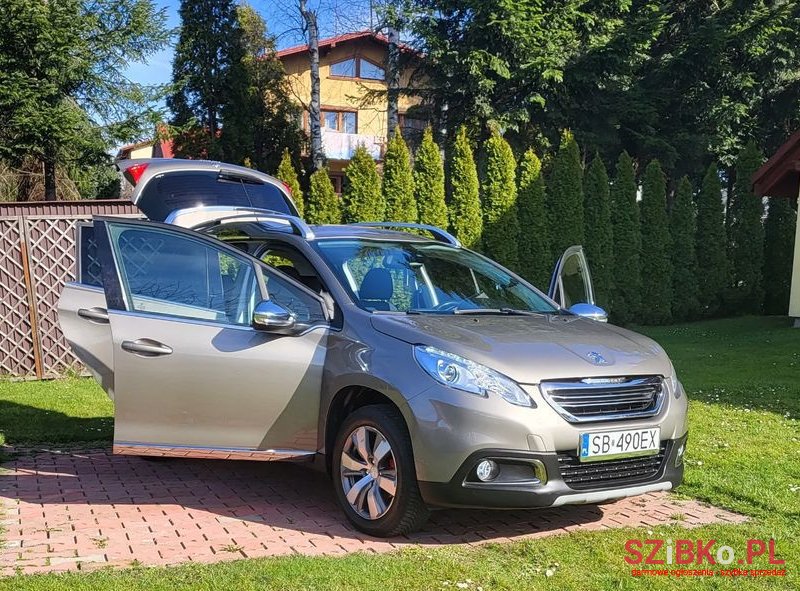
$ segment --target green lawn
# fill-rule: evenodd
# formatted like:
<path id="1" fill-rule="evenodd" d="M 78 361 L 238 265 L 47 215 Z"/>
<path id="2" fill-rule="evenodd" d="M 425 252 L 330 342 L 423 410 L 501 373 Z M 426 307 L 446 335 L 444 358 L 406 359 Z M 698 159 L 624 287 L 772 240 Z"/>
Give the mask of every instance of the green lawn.
<path id="1" fill-rule="evenodd" d="M 551 589 L 555 590 L 634 589 L 797 589 L 800 584 L 797 571 L 800 553 L 800 330 L 789 329 L 786 319 L 744 318 L 660 328 L 641 329 L 665 345 L 690 395 L 690 440 L 685 483 L 677 493 L 744 513 L 753 519 L 748 524 L 704 527 L 690 530 L 675 526 L 574 534 L 474 549 L 455 548 L 410 550 L 383 556 L 355 555 L 335 559 L 299 557 L 240 561 L 213 565 L 25 577 L 0 580 L 0 589 L 28 590 L 73 589 L 107 590 L 137 587 L 150 590 L 183 589 L 225 590 L 232 589 Z M 4 434 L 10 444 L 46 440 L 67 443 L 109 438 L 110 407 L 101 391 L 89 381 L 71 380 L 65 382 L 0 384 L 0 436 Z M 748 538 L 776 538 L 779 557 L 786 560 L 787 578 L 740 578 L 736 581 L 715 578 L 632 577 L 624 558 L 623 544 L 628 538 L 715 539 L 742 552 Z"/>

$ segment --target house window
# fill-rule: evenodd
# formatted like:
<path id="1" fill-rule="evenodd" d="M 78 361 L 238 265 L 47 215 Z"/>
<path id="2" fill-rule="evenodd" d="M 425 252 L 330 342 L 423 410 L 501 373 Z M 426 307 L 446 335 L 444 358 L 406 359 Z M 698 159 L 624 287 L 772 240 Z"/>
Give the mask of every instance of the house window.
<path id="1" fill-rule="evenodd" d="M 382 81 L 385 80 L 385 70 L 380 66 L 364 58 L 352 58 L 331 64 L 331 76 L 351 78 L 357 78 Z"/>
<path id="2" fill-rule="evenodd" d="M 323 128 L 340 132 L 345 133 L 353 134 L 357 133 L 357 113 L 352 111 L 323 110 L 321 113 L 321 119 Z"/>

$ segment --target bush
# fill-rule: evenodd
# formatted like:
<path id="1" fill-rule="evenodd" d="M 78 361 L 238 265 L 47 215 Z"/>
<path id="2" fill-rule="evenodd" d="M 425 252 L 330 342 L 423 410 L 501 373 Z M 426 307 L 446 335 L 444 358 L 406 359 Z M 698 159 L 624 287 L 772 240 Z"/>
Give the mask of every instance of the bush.
<path id="1" fill-rule="evenodd" d="M 398 127 L 389 142 L 384 156 L 383 175 L 383 194 L 386 206 L 386 219 L 389 221 L 417 223 L 418 215 L 414 191 L 414 184 L 410 161 L 410 153 Z"/>
<path id="2" fill-rule="evenodd" d="M 547 291 L 552 271 L 549 229 L 547 217 L 545 187 L 541 162 L 533 150 L 529 149 L 525 153 L 520 164 L 518 199 L 517 207 L 520 232 L 518 247 L 519 268 L 522 275 L 543 291 Z"/>
<path id="3" fill-rule="evenodd" d="M 695 247 L 696 222 L 692 188 L 688 177 L 684 176 L 679 182 L 670 214 L 670 246 L 672 266 L 672 316 L 674 321 L 684 321 L 696 316 L 699 308 L 698 297 L 697 259 Z"/>
<path id="4" fill-rule="evenodd" d="M 438 146 L 434 141 L 431 127 L 427 127 L 424 133 L 415 158 L 413 175 L 420 223 L 427 224 L 447 229 L 447 208 L 445 198 L 445 177 L 443 165 Z"/>
<path id="5" fill-rule="evenodd" d="M 519 222 L 517 216 L 516 164 L 513 152 L 508 142 L 496 132 L 485 143 L 486 158 L 482 191 L 483 215 L 483 246 L 487 255 L 509 268 L 518 268 L 518 258 Z"/>
<path id="6" fill-rule="evenodd" d="M 291 195 L 298 210 L 301 218 L 304 214 L 304 204 L 303 195 L 298 178 L 297 173 L 292 162 L 291 154 L 288 149 L 284 149 L 277 171 L 275 176 L 287 185 L 291 191 Z"/>
<path id="7" fill-rule="evenodd" d="M 584 214 L 583 173 L 579 148 L 572 134 L 566 130 L 562 136 L 561 143 L 554 159 L 551 175 L 548 185 L 548 197 L 549 225 L 553 230 L 551 234 L 551 252 L 554 257 L 560 257 L 569 246 L 582 244 L 584 236 Z"/>
<path id="8" fill-rule="evenodd" d="M 385 204 L 381 191 L 381 182 L 375 162 L 364 146 L 358 146 L 345 170 L 345 180 L 343 196 L 343 217 L 345 223 L 368 221 L 383 221 L 385 214 Z"/>
<path id="9" fill-rule="evenodd" d="M 698 262 L 697 273 L 698 295 L 701 315 L 707 317 L 715 316 L 720 309 L 729 271 L 729 267 L 726 251 L 726 242 L 724 212 L 719 175 L 716 163 L 712 163 L 707 169 L 697 200 L 696 238 L 695 247 Z"/>
<path id="10" fill-rule="evenodd" d="M 449 169 L 450 175 L 451 194 L 448 213 L 452 231 L 466 248 L 480 249 L 483 229 L 478 176 L 472 148 L 465 127 L 461 126 L 458 131 L 452 151 L 452 157 Z"/>
<path id="11" fill-rule="evenodd" d="M 328 174 L 327 168 L 322 168 L 311 174 L 310 181 L 307 212 L 306 218 L 308 222 L 314 224 L 338 224 L 342 221 L 341 203 Z"/>
<path id="12" fill-rule="evenodd" d="M 626 151 L 619 156 L 616 168 L 616 176 L 611 192 L 611 209 L 614 243 L 614 264 L 611 312 L 614 321 L 620 324 L 628 324 L 638 318 L 641 305 L 641 276 L 640 259 L 641 239 L 638 204 L 636 200 L 637 190 L 633 161 Z"/>
<path id="13" fill-rule="evenodd" d="M 640 210 L 642 239 L 641 264 L 642 291 L 640 320 L 647 324 L 665 324 L 671 321 L 672 287 L 672 268 L 669 249 L 670 245 L 669 225 L 666 207 L 666 180 L 660 164 L 656 159 L 647 165 L 644 175 Z"/>
<path id="14" fill-rule="evenodd" d="M 747 313 L 758 313 L 762 310 L 764 297 L 762 279 L 762 272 L 764 261 L 764 231 L 762 220 L 764 211 L 762 199 L 752 193 L 751 176 L 761 165 L 763 158 L 758 148 L 753 142 L 749 142 L 739 155 L 736 164 L 736 176 L 733 193 L 733 199 L 728 215 L 733 217 L 730 222 L 729 255 L 732 265 L 732 282 L 727 304 L 732 312 Z"/>
<path id="15" fill-rule="evenodd" d="M 793 263 L 794 244 L 796 227 L 796 214 L 792 208 L 790 200 L 786 198 L 770 198 L 768 212 L 765 224 L 765 246 L 763 275 L 765 297 L 764 308 L 765 314 L 782 315 L 787 314 L 790 294 Z"/>
<path id="16" fill-rule="evenodd" d="M 610 302 L 614 261 L 609 182 L 605 166 L 600 156 L 596 155 L 586 171 L 584 187 L 585 194 L 584 209 L 585 221 L 583 242 L 592 278 L 596 303 L 607 309 Z"/>

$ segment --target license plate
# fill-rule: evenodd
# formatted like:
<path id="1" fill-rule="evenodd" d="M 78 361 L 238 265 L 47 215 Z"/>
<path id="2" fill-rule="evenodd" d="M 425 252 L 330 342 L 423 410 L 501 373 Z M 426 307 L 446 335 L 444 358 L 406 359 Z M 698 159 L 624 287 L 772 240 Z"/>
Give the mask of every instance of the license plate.
<path id="1" fill-rule="evenodd" d="M 587 433 L 580 434 L 579 461 L 584 462 L 629 457 L 655 455 L 659 452 L 660 442 L 660 428 L 647 428 L 641 429 Z"/>

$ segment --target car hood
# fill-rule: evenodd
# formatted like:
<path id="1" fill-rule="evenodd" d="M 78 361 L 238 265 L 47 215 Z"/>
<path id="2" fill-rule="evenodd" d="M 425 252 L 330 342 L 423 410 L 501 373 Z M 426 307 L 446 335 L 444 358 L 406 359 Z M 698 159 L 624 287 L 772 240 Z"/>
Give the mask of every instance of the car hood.
<path id="1" fill-rule="evenodd" d="M 570 315 L 504 316 L 372 315 L 371 322 L 376 330 L 408 343 L 432 346 L 459 355 L 497 370 L 520 383 L 535 384 L 542 380 L 551 379 L 640 375 L 670 375 L 671 364 L 664 350 L 653 340 L 622 328 Z"/>

